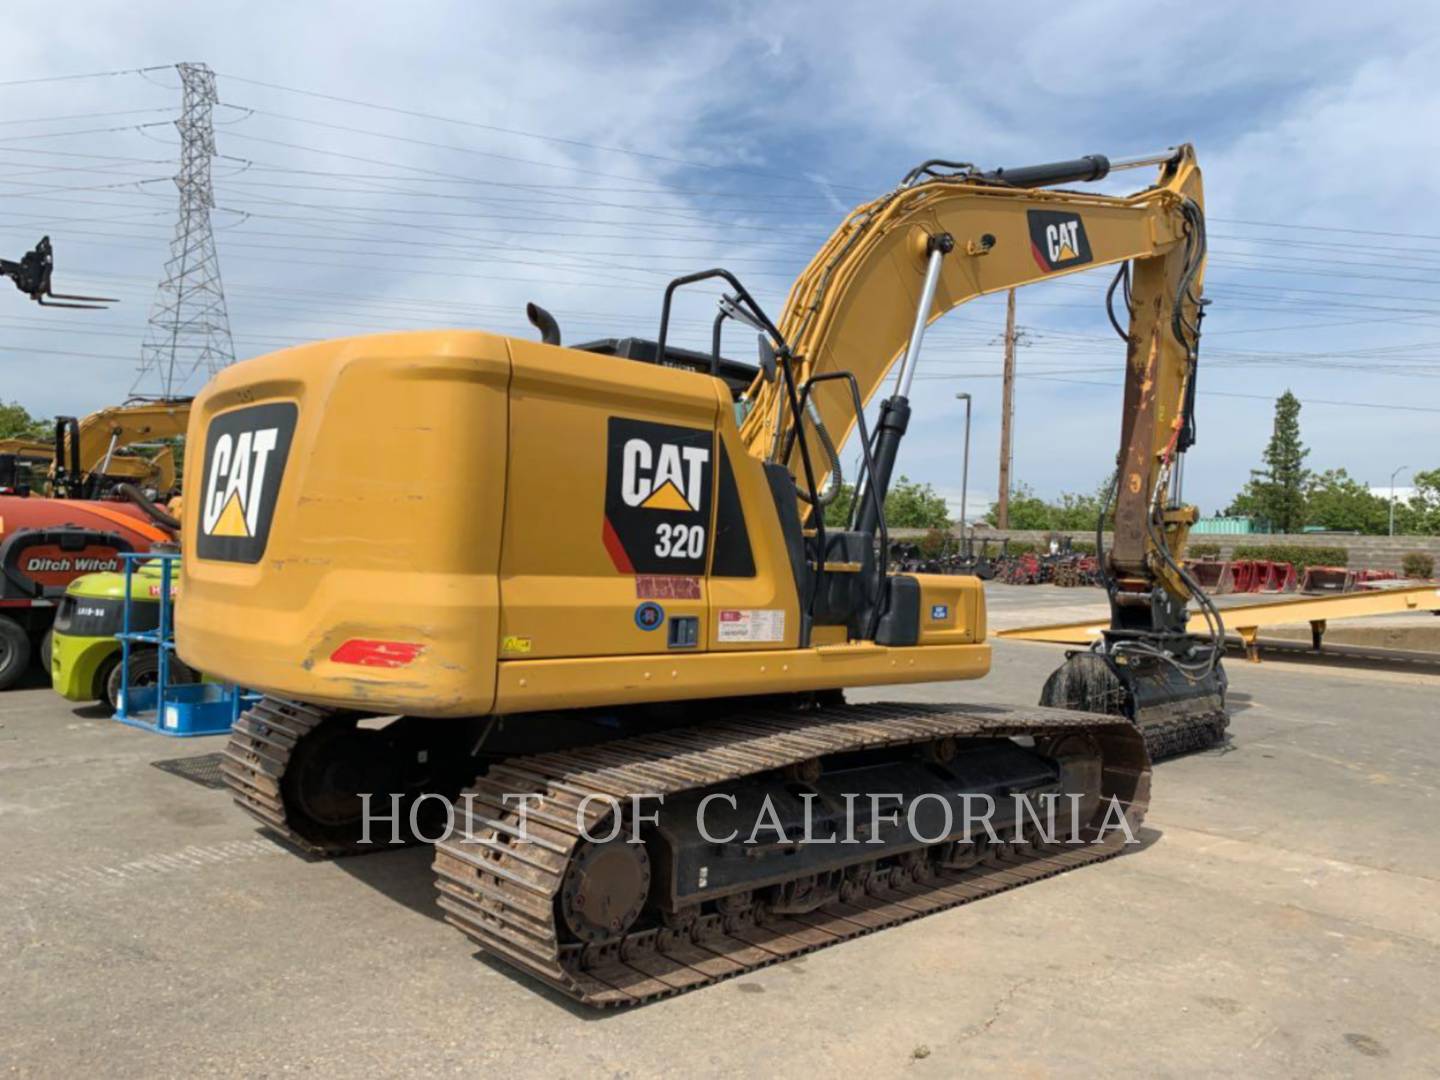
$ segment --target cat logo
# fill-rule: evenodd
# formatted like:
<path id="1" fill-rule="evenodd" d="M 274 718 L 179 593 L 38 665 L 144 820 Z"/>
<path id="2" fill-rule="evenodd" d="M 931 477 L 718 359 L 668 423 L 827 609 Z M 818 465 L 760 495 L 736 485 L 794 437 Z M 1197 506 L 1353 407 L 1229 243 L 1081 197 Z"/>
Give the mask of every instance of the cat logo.
<path id="1" fill-rule="evenodd" d="M 254 431 L 245 431 L 234 437 L 227 433 L 220 436 L 210 463 L 203 513 L 203 530 L 211 536 L 253 537 L 256 529 L 260 498 L 269 457 L 277 442 L 278 429 L 272 427 Z"/>
<path id="2" fill-rule="evenodd" d="M 212 420 L 207 436 L 196 552 L 202 558 L 254 563 L 263 555 L 275 507 L 276 498 L 291 444 L 298 410 L 292 403 L 274 403 L 245 408 L 221 415 Z"/>
<path id="3" fill-rule="evenodd" d="M 1076 213 L 1044 210 L 1029 210 L 1027 216 L 1033 257 L 1042 270 L 1050 272 L 1090 263 L 1093 257 L 1082 219 Z"/>
<path id="4" fill-rule="evenodd" d="M 696 512 L 710 451 L 708 447 L 677 445 L 673 443 L 662 443 L 656 446 L 641 436 L 627 439 L 622 450 L 622 499 L 627 506 L 650 509 Z"/>
<path id="5" fill-rule="evenodd" d="M 699 575 L 705 573 L 713 482 L 713 431 L 611 416 L 608 423 L 608 439 L 605 514 L 600 537 L 616 569 L 623 573 Z"/>

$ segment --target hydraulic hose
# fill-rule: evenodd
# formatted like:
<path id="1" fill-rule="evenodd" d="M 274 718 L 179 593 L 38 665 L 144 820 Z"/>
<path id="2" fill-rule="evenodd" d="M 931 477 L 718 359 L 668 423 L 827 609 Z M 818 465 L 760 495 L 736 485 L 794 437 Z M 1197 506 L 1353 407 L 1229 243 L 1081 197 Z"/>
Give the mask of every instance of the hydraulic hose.
<path id="1" fill-rule="evenodd" d="M 117 485 L 115 490 L 136 505 L 157 524 L 178 536 L 182 527 L 180 521 L 158 506 L 133 484 L 125 482 Z"/>
<path id="2" fill-rule="evenodd" d="M 814 427 L 828 463 L 828 474 L 824 488 L 818 493 L 815 502 L 822 508 L 829 506 L 838 495 L 843 481 L 842 466 L 838 452 L 815 404 L 813 396 L 806 399 L 805 412 Z M 812 502 L 806 492 L 797 490 L 800 499 L 808 504 Z M 799 434 L 803 439 L 803 429 Z"/>

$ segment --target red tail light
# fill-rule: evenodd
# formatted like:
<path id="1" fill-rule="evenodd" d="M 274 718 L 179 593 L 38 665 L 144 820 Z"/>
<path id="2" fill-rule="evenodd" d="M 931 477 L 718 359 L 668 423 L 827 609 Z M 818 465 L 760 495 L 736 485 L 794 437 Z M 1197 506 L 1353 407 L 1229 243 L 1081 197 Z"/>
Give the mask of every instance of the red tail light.
<path id="1" fill-rule="evenodd" d="M 340 646 L 332 653 L 330 659 L 334 662 L 377 667 L 396 668 L 408 665 L 424 650 L 425 645 L 414 643 L 360 639 L 351 639 Z"/>

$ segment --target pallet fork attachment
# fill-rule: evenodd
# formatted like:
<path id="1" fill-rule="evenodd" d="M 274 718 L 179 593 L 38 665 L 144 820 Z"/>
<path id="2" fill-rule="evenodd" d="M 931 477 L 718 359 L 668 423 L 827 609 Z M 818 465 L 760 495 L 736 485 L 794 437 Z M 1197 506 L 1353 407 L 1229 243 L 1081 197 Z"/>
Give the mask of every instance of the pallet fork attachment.
<path id="1" fill-rule="evenodd" d="M 119 302 L 113 298 L 57 293 L 52 290 L 53 252 L 50 238 L 44 235 L 33 249 L 16 262 L 0 258 L 0 275 L 12 278 L 18 289 L 42 306 L 82 309 L 106 309 L 110 303 Z"/>

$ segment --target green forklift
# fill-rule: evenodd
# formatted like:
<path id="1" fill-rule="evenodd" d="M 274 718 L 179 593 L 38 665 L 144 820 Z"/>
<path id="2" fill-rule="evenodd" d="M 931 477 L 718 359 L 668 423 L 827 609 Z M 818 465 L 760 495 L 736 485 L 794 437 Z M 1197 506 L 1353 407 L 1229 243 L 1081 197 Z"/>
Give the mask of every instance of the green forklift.
<path id="1" fill-rule="evenodd" d="M 70 583 L 58 606 L 52 632 L 50 667 L 53 688 L 63 697 L 74 702 L 103 702 L 113 712 L 117 709 L 122 685 L 122 644 L 117 636 L 123 629 L 126 575 L 122 572 L 98 572 L 80 576 Z M 162 575 L 159 559 L 143 563 L 131 576 L 131 631 L 154 630 L 158 626 Z M 155 647 L 131 648 L 128 683 L 131 687 L 152 685 L 158 679 L 159 657 Z M 172 655 L 169 667 L 170 685 L 200 682 L 200 676 Z M 171 597 L 178 574 L 171 574 Z"/>

